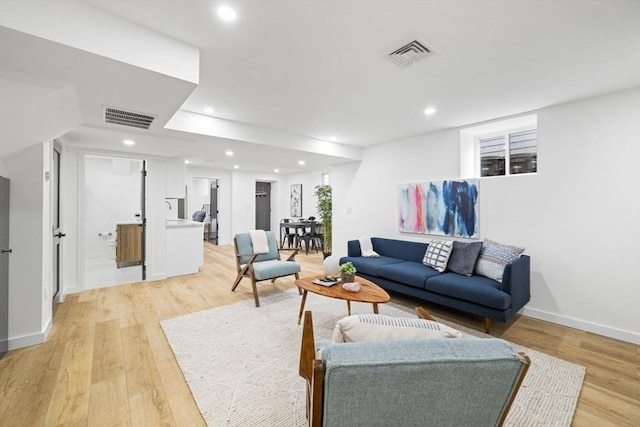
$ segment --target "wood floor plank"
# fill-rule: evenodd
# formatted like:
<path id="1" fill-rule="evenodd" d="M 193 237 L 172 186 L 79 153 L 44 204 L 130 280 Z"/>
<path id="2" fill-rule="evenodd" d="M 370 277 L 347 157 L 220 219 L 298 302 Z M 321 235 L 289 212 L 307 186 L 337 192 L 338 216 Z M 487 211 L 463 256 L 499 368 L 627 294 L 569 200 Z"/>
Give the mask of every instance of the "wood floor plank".
<path id="1" fill-rule="evenodd" d="M 233 293 L 231 287 L 236 274 L 232 248 L 204 242 L 205 263 L 199 273 L 157 281 L 137 283 L 92 290 L 69 296 L 55 307 L 53 325 L 46 343 L 8 352 L 0 362 L 0 426 L 34 427 L 48 425 L 71 427 L 92 425 L 137 426 L 203 426 L 204 422 L 161 328 L 159 321 L 190 313 L 253 298 L 249 280 L 244 280 Z M 586 374 L 573 424 L 577 426 L 640 426 L 640 346 L 523 316 L 516 315 L 507 323 L 493 322 L 491 335 L 585 366 Z M 483 318 L 392 293 L 393 301 L 411 308 L 420 304 L 434 315 L 479 331 L 483 329 Z M 322 274 L 322 254 L 303 254 L 296 256 L 302 267 L 302 275 Z M 274 284 L 266 282 L 257 285 L 261 298 L 295 287 L 293 278 L 281 278 Z"/>
<path id="2" fill-rule="evenodd" d="M 120 331 L 120 327 L 118 319 L 95 323 L 96 327 L 94 341 L 93 358 L 91 380 L 92 384 L 103 382 L 112 378 L 118 378 L 124 374 L 124 362 Z"/>
<path id="3" fill-rule="evenodd" d="M 89 410 L 86 425 L 100 427 L 126 427 L 131 425 L 131 421 L 125 374 L 123 370 L 120 374 L 115 374 L 102 381 L 91 383 Z"/>
<path id="4" fill-rule="evenodd" d="M 52 395 L 44 422 L 44 426 L 55 426 L 79 418 L 86 417 L 88 413 L 91 381 L 91 367 L 93 356 L 93 341 L 82 341 L 69 342 L 66 347 L 64 352 L 62 366 L 58 373 Z"/>

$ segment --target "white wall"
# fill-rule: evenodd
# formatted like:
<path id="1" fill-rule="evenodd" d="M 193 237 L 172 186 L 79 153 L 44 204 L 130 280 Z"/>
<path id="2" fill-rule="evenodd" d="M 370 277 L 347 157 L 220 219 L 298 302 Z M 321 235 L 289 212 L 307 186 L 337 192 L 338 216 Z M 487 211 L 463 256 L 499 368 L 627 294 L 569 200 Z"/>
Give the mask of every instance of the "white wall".
<path id="1" fill-rule="evenodd" d="M 231 236 L 253 229 L 255 229 L 255 188 L 256 182 L 270 182 L 272 195 L 271 230 L 278 232 L 278 228 L 279 220 L 282 214 L 277 200 L 280 200 L 284 178 L 278 174 L 258 173 L 253 172 L 233 171 L 231 174 Z"/>
<path id="2" fill-rule="evenodd" d="M 147 215 L 146 238 L 146 254 L 147 280 L 151 281 L 156 280 L 161 280 L 167 278 L 167 253 L 166 230 L 165 209 L 167 166 L 167 161 L 163 160 L 150 159 L 146 163 L 147 172 L 146 187 L 146 201 Z"/>
<path id="3" fill-rule="evenodd" d="M 640 255 L 640 143 L 640 90 L 635 89 L 549 108 L 538 111 L 539 170 L 537 175 L 481 179 L 480 187 L 480 232 L 482 237 L 524 246 L 531 257 L 531 300 L 522 312 L 526 315 L 640 344 L 640 272 L 638 266 Z M 425 241 L 434 236 L 405 234 L 397 232 L 397 187 L 401 182 L 460 177 L 460 128 L 388 143 L 366 149 L 361 162 L 334 167 L 332 178 L 334 194 L 334 254 L 346 253 L 346 241 L 366 235 Z"/>
<path id="4" fill-rule="evenodd" d="M 43 342 L 50 328 L 51 316 L 51 229 L 49 197 L 44 194 L 51 182 L 45 179 L 45 171 L 50 171 L 48 160 L 51 158 L 44 153 L 51 147 L 49 143 L 37 143 L 3 158 L 3 175 L 10 180 L 10 246 L 13 251 L 9 259 L 9 348 L 12 349 Z"/>

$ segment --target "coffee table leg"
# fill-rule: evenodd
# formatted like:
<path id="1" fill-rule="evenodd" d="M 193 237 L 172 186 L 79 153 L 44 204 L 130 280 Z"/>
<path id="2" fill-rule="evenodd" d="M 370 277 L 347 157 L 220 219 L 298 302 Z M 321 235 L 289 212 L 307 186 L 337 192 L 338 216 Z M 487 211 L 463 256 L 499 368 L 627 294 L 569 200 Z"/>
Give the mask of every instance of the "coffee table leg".
<path id="1" fill-rule="evenodd" d="M 350 302 L 349 300 L 345 301 L 347 302 L 348 314 L 349 317 L 351 314 L 351 309 Z"/>
<path id="2" fill-rule="evenodd" d="M 378 307 L 377 303 L 372 303 L 373 305 L 373 310 L 374 314 L 379 314 Z"/>
<path id="3" fill-rule="evenodd" d="M 307 295 L 307 291 L 306 288 L 303 292 L 302 297 L 301 304 L 297 321 L 297 324 L 300 325 L 303 312 L 306 300 Z"/>

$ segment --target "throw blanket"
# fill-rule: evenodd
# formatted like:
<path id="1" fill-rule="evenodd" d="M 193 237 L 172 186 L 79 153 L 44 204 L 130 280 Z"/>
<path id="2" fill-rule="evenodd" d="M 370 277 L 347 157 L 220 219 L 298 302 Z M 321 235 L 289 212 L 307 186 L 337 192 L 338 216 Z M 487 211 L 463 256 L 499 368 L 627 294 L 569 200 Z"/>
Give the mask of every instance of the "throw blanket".
<path id="1" fill-rule="evenodd" d="M 361 237 L 359 239 L 362 257 L 377 257 L 380 255 L 373 251 L 372 243 L 370 237 Z"/>
<path id="2" fill-rule="evenodd" d="M 264 254 L 269 252 L 269 250 L 266 233 L 264 230 L 250 230 L 249 233 L 252 243 L 253 250 L 254 254 Z"/>

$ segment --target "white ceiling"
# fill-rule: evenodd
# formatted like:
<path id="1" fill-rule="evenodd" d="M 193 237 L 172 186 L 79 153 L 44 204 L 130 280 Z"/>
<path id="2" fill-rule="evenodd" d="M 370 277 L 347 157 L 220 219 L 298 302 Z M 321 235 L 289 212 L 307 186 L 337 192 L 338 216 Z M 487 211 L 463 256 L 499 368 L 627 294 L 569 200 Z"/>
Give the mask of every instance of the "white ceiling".
<path id="1" fill-rule="evenodd" d="M 4 27 L 0 28 L 0 65 L 6 89 L 9 73 L 21 72 L 75 86 L 82 120 L 80 124 L 62 138 L 66 143 L 99 149 L 191 158 L 193 162 L 224 169 L 239 164 L 243 170 L 270 171 L 278 167 L 282 173 L 319 169 L 360 157 L 356 149 L 339 155 L 329 138 L 335 136 L 338 143 L 361 147 L 534 110 L 547 106 L 640 85 L 640 1 L 613 0 L 555 1 L 551 0 L 311 1 L 224 1 L 238 11 L 239 20 L 232 23 L 221 22 L 214 13 L 219 1 L 128 0 L 89 0 L 81 3 L 200 49 L 200 77 L 196 85 Z M 101 104 L 157 114 L 159 124 L 148 131 L 131 131 L 101 124 L 97 108 Z M 162 129 L 175 112 L 203 114 L 208 105 L 228 132 L 218 134 L 180 127 L 181 131 Z M 418 64 L 402 69 L 384 57 L 387 53 L 417 37 L 437 52 Z M 0 95 L 4 110 L 23 101 L 4 89 Z M 138 143 L 132 148 L 123 149 L 121 139 L 132 134 Z M 422 113 L 428 105 L 438 109 L 430 118 Z M 230 159 L 221 154 L 229 148 L 236 154 Z M 307 162 L 303 168 L 296 164 L 301 158 Z M 328 148 L 318 149 L 314 141 Z"/>

